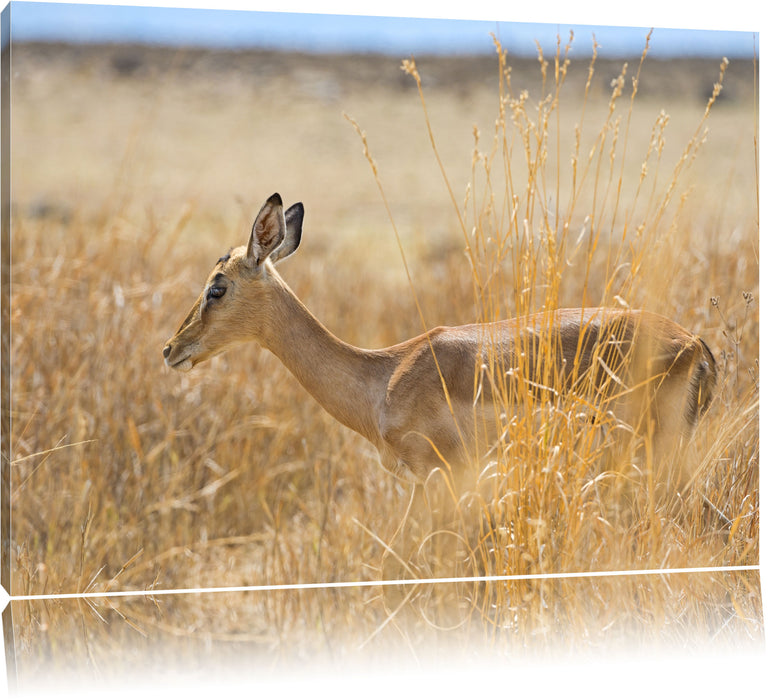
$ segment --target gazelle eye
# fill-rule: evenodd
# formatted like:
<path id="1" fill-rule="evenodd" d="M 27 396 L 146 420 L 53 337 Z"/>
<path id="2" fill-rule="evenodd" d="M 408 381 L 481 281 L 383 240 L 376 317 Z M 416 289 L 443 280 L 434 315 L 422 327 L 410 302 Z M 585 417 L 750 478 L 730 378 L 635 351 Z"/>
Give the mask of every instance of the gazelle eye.
<path id="1" fill-rule="evenodd" d="M 207 292 L 207 299 L 216 299 L 222 297 L 226 291 L 226 287 L 220 286 L 211 286 Z"/>

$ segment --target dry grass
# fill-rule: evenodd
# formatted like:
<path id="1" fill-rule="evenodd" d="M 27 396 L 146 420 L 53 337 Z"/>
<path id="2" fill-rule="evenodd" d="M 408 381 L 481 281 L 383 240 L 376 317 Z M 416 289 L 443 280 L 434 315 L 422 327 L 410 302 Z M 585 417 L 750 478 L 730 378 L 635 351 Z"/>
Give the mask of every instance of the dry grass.
<path id="1" fill-rule="evenodd" d="M 545 77 L 524 95 L 522 74 L 492 65 L 501 87 L 472 80 L 464 93 L 423 87 L 435 150 L 416 94 L 397 84 L 330 88 L 320 76 L 202 72 L 200 82 L 180 79 L 190 67 L 174 53 L 141 79 L 106 74 L 103 59 L 43 66 L 21 52 L 13 90 L 12 423 L 13 594 L 24 594 L 381 579 L 383 546 L 399 524 L 408 493 L 380 468 L 371 447 L 324 414 L 274 358 L 251 347 L 236 348 L 185 377 L 164 369 L 160 353 L 217 257 L 246 238 L 259 202 L 276 189 L 288 203 L 301 199 L 308 210 L 302 248 L 280 271 L 304 302 L 341 338 L 369 348 L 391 344 L 421 331 L 407 271 L 428 326 L 500 318 L 550 305 L 623 304 L 660 311 L 702 335 L 714 350 L 721 370 L 719 393 L 684 457 L 695 478 L 686 493 L 656 495 L 647 477 L 623 494 L 601 478 L 594 437 L 560 410 L 541 414 L 542 431 L 513 426 L 488 477 L 499 489 L 473 509 L 486 517 L 459 561 L 450 555 L 464 535 L 425 532 L 413 564 L 425 575 L 500 574 L 754 564 L 758 563 L 758 239 L 755 111 L 750 97 L 712 105 L 677 97 L 666 106 L 654 92 L 641 100 L 636 89 L 650 65 L 630 65 L 615 86 L 602 90 L 598 63 L 565 65 L 563 48 L 537 69 Z M 762 637 L 762 610 L 757 573 L 422 586 L 404 604 L 374 588 L 129 600 L 13 604 L 20 677 L 30 679 L 43 666 L 76 675 L 116 672 L 118 647 L 162 670 L 212 652 L 215 661 L 256 654 L 268 665 L 314 660 L 404 654 L 471 653 L 486 642 L 506 652 L 587 651 L 617 645 L 746 645 Z M 364 128 L 407 261 L 406 273 L 384 204 L 342 107 Z M 739 96 L 753 93 L 751 67 L 736 65 L 725 76 Z M 710 61 L 705 79 L 711 87 L 718 69 Z M 479 124 L 472 157 L 471 123 Z"/>

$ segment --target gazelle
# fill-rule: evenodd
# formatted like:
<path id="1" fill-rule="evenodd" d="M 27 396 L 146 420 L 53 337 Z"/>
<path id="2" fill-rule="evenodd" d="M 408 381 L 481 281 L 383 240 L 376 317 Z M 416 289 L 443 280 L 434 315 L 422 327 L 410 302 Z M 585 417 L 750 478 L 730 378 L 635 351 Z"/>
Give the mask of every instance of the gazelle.
<path id="1" fill-rule="evenodd" d="M 280 195 L 274 194 L 263 205 L 254 223 L 246 246 L 235 248 L 218 260 L 200 295 L 180 327 L 163 349 L 164 362 L 171 368 L 186 371 L 235 344 L 254 340 L 277 356 L 327 412 L 375 445 L 384 468 L 413 483 L 423 483 L 430 472 L 444 463 L 456 471 L 471 460 L 483 438 L 496 439 L 504 419 L 493 406 L 506 390 L 518 398 L 531 392 L 554 396 L 573 393 L 621 407 L 646 402 L 648 410 L 638 415 L 631 410 L 630 419 L 654 436 L 686 434 L 709 405 L 716 378 L 715 359 L 704 342 L 667 318 L 644 311 L 624 311 L 605 308 L 565 309 L 495 323 L 436 328 L 415 338 L 384 349 L 362 350 L 338 339 L 317 320 L 279 276 L 274 265 L 297 250 L 302 233 L 303 205 L 298 202 L 284 212 Z"/>

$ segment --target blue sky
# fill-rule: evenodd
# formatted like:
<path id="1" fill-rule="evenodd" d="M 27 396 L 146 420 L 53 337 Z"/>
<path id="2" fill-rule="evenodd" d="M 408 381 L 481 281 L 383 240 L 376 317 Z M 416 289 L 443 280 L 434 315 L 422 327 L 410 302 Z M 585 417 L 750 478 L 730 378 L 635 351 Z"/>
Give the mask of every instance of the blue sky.
<path id="1" fill-rule="evenodd" d="M 567 12 L 561 9 L 521 15 L 541 21 L 513 22 L 514 5 L 484 2 L 479 13 L 459 13 L 455 3 L 444 5 L 448 17 L 466 17 L 462 19 L 436 18 L 431 16 L 441 10 L 421 1 L 412 4 L 413 9 L 401 3 L 371 3 L 368 12 L 395 14 L 404 7 L 408 14 L 427 17 L 357 16 L 349 12 L 365 11 L 362 4 L 327 2 L 316 3 L 284 2 L 284 12 L 263 11 L 277 9 L 277 4 L 265 2 L 226 2 L 230 10 L 203 9 L 214 4 L 193 0 L 176 9 L 162 0 L 157 7 L 58 3 L 11 2 L 12 39 L 16 40 L 119 41 L 125 40 L 159 44 L 276 48 L 315 51 L 376 51 L 400 54 L 492 52 L 491 32 L 496 34 L 511 53 L 535 55 L 535 39 L 548 51 L 553 51 L 558 33 L 564 41 L 573 27 L 575 33 L 574 54 L 589 53 L 594 32 L 602 56 L 623 56 L 641 52 L 649 26 L 656 26 L 649 50 L 652 56 L 690 55 L 752 57 L 757 22 L 746 22 L 746 14 L 730 25 L 735 31 L 705 28 L 709 20 L 686 18 L 674 12 L 664 15 L 658 6 L 654 13 L 633 15 L 636 26 L 597 26 L 586 19 L 603 17 L 627 24 L 628 14 L 606 13 L 604 4 L 593 3 L 605 12 L 586 11 L 582 24 L 573 22 L 580 12 L 572 7 Z M 304 12 L 312 6 L 318 14 Z M 570 23 L 559 23 L 568 14 Z M 675 27 L 705 27 L 699 30 Z"/>

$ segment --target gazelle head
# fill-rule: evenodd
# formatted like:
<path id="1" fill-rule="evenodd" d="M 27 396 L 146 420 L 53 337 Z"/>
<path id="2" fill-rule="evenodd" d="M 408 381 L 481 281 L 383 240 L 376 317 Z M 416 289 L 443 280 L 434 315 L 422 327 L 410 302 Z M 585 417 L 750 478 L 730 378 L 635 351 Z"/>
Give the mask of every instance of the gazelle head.
<path id="1" fill-rule="evenodd" d="M 167 366 L 186 372 L 197 364 L 223 351 L 232 345 L 249 340 L 262 341 L 264 330 L 273 319 L 272 301 L 283 282 L 274 271 L 273 264 L 293 253 L 300 243 L 304 210 L 301 203 L 293 204 L 284 214 L 281 197 L 275 193 L 263 205 L 253 225 L 247 245 L 234 249 L 219 259 L 209 276 L 202 292 L 176 333 L 164 346 L 163 355 Z"/>

